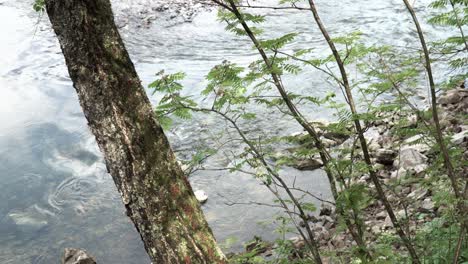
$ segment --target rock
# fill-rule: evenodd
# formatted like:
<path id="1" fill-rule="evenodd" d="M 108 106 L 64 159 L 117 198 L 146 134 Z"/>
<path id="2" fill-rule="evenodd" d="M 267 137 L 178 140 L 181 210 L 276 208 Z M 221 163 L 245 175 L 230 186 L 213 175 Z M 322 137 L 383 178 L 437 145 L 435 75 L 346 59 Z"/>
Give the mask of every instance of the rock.
<path id="1" fill-rule="evenodd" d="M 409 170 L 413 170 L 417 173 L 419 173 L 423 171 L 427 168 L 428 164 L 427 165 L 428 158 L 424 155 L 419 152 L 416 148 L 410 147 L 405 147 L 400 150 L 399 156 L 394 162 L 394 166 L 409 171 Z"/>
<path id="2" fill-rule="evenodd" d="M 417 189 L 416 189 L 409 194 L 408 194 L 407 198 L 416 200 L 420 200 L 427 196 L 429 194 L 428 190 L 423 189 L 419 188 Z"/>
<path id="3" fill-rule="evenodd" d="M 381 147 L 377 142 L 373 141 L 369 144 L 368 145 L 368 149 L 372 152 L 374 152 L 381 148 Z"/>
<path id="4" fill-rule="evenodd" d="M 196 198 L 201 204 L 205 203 L 208 199 L 208 195 L 202 190 L 198 190 L 194 192 Z"/>
<path id="5" fill-rule="evenodd" d="M 309 124 L 315 127 L 315 128 L 320 135 L 322 135 L 324 129 L 330 125 L 331 123 L 330 121 L 322 119 L 315 119 L 317 120 L 309 121 L 308 122 Z"/>
<path id="6" fill-rule="evenodd" d="M 454 105 L 450 105 L 450 106 L 446 111 L 442 111 L 439 116 L 440 122 L 442 127 L 449 127 L 455 124 L 459 123 L 459 121 L 456 115 L 456 109 L 455 111 L 456 106 Z"/>
<path id="7" fill-rule="evenodd" d="M 428 142 L 429 144 L 426 144 L 425 142 L 421 142 L 426 140 L 424 137 L 424 135 L 416 135 L 414 136 L 404 140 L 402 143 L 402 147 L 400 148 L 413 148 L 417 150 L 421 153 L 426 153 L 431 149 L 430 144 L 432 144 L 435 142 Z"/>
<path id="8" fill-rule="evenodd" d="M 439 104 L 446 105 L 451 104 L 455 104 L 461 101 L 463 98 L 468 96 L 468 91 L 461 89 L 454 89 L 446 92 L 446 93 L 439 97 Z"/>
<path id="9" fill-rule="evenodd" d="M 379 141 L 380 135 L 379 130 L 375 127 L 370 127 L 364 134 L 365 137 L 369 145 L 370 144 L 373 142 L 377 142 L 376 143 Z"/>
<path id="10" fill-rule="evenodd" d="M 396 211 L 396 216 L 399 220 L 400 219 L 406 218 L 406 211 L 403 209 L 399 210 L 397 213 Z"/>
<path id="11" fill-rule="evenodd" d="M 332 228 L 335 226 L 335 222 L 333 218 L 329 216 L 325 215 L 321 216 L 320 217 L 321 221 L 323 224 L 327 229 Z"/>
<path id="12" fill-rule="evenodd" d="M 385 219 L 384 224 L 383 222 L 383 227 L 386 228 L 394 227 L 393 226 L 393 224 L 390 217 L 388 215 Z"/>
<path id="13" fill-rule="evenodd" d="M 396 152 L 392 150 L 388 149 L 378 149 L 375 154 L 376 160 L 379 163 L 386 165 L 392 165 L 394 161 L 396 156 Z"/>
<path id="14" fill-rule="evenodd" d="M 326 241 L 330 240 L 331 236 L 330 237 L 330 233 L 325 227 L 318 235 L 318 237 L 317 235 L 318 240 L 322 241 Z"/>
<path id="15" fill-rule="evenodd" d="M 382 211 L 376 214 L 376 219 L 378 220 L 382 220 L 386 219 L 387 215 L 387 212 L 386 211 Z"/>
<path id="16" fill-rule="evenodd" d="M 306 170 L 314 170 L 322 167 L 323 165 L 323 164 L 319 159 L 315 159 L 311 158 L 313 159 L 308 159 L 298 160 L 296 164 L 293 164 L 293 167 L 299 170 L 305 171 Z"/>
<path id="17" fill-rule="evenodd" d="M 326 138 L 321 138 L 321 140 L 324 146 L 328 148 L 331 147 L 338 145 L 339 143 L 333 140 Z"/>
<path id="18" fill-rule="evenodd" d="M 336 248 L 344 248 L 346 245 L 346 239 L 345 235 L 341 234 L 337 235 L 332 241 L 332 243 L 335 247 Z"/>
<path id="19" fill-rule="evenodd" d="M 334 132 L 330 131 L 326 131 L 323 133 L 323 137 L 327 139 L 331 140 L 335 142 L 337 142 L 337 144 L 341 144 L 342 143 L 350 137 L 347 133 Z"/>
<path id="20" fill-rule="evenodd" d="M 334 214 L 335 208 L 331 205 L 327 203 L 322 203 L 320 209 L 319 217 L 320 216 L 332 216 Z"/>
<path id="21" fill-rule="evenodd" d="M 329 240 L 330 238 L 330 234 L 328 230 L 322 225 L 320 224 L 316 224 L 312 229 L 313 233 L 314 231 L 314 236 L 316 237 L 318 241 Z"/>
<path id="22" fill-rule="evenodd" d="M 80 249 L 66 248 L 64 252 L 64 254 L 62 258 L 62 264 L 96 264 L 96 262 L 92 256 L 88 255 L 85 251 Z"/>
<path id="23" fill-rule="evenodd" d="M 379 138 L 378 144 L 384 148 L 392 148 L 393 146 L 393 144 L 397 143 L 398 140 L 390 135 L 385 133 Z"/>
<path id="24" fill-rule="evenodd" d="M 319 222 L 319 220 L 316 216 L 312 215 L 308 215 L 308 221 L 313 222 L 311 223 L 315 223 Z"/>
<path id="25" fill-rule="evenodd" d="M 406 119 L 407 123 L 403 126 L 401 127 L 405 128 L 416 128 L 418 124 L 418 118 L 416 114 L 412 114 Z"/>
<path id="26" fill-rule="evenodd" d="M 466 114 L 468 113 L 468 97 L 466 97 L 460 102 L 459 102 L 455 109 L 456 114 L 457 113 L 461 113 Z"/>
<path id="27" fill-rule="evenodd" d="M 293 237 L 289 239 L 289 242 L 290 240 L 293 246 L 296 250 L 301 249 L 305 246 L 305 242 L 303 238 L 301 237 Z"/>
<path id="28" fill-rule="evenodd" d="M 394 226 L 391 220 L 390 216 L 387 215 L 383 224 L 383 226 L 386 230 L 387 229 Z M 395 213 L 396 218 L 400 220 L 401 219 L 405 218 L 406 216 L 405 210 L 399 210 L 399 211 Z"/>
<path id="29" fill-rule="evenodd" d="M 435 207 L 435 205 L 433 201 L 429 198 L 425 198 L 421 204 L 420 209 L 422 209 L 422 211 L 424 211 L 433 212 Z"/>
<path id="30" fill-rule="evenodd" d="M 365 183 L 370 180 L 370 175 L 366 174 L 364 175 L 363 175 L 360 177 L 358 182 Z M 380 171 L 378 172 L 382 172 L 384 171 Z"/>
<path id="31" fill-rule="evenodd" d="M 381 231 L 381 226 L 377 224 L 375 224 L 371 226 L 371 232 L 375 234 L 379 234 Z"/>
<path id="32" fill-rule="evenodd" d="M 309 136 L 309 133 L 305 131 L 302 132 L 297 132 L 290 134 L 289 138 L 290 137 L 291 137 L 299 141 L 305 140 L 303 139 Z"/>
<path id="33" fill-rule="evenodd" d="M 468 141 L 468 130 L 464 130 L 466 131 L 463 131 L 454 135 L 453 135 L 451 140 L 454 145 L 459 145 L 466 141 Z"/>
<path id="34" fill-rule="evenodd" d="M 385 165 L 377 163 L 374 163 L 373 166 L 374 170 L 379 172 L 381 171 L 385 173 L 387 173 L 389 172 L 385 170 Z"/>
<path id="35" fill-rule="evenodd" d="M 253 240 L 249 241 L 245 246 L 246 253 L 247 252 L 251 252 L 256 251 L 254 252 L 258 255 L 266 252 L 270 247 L 271 249 L 271 244 L 267 242 L 263 241 L 262 237 L 254 236 Z"/>

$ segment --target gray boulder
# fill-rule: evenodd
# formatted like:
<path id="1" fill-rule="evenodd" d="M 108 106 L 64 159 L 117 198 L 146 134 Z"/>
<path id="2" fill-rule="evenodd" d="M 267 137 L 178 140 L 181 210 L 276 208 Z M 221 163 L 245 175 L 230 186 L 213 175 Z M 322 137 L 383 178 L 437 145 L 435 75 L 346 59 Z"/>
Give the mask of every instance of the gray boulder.
<path id="1" fill-rule="evenodd" d="M 388 149 L 378 149 L 375 154 L 376 161 L 381 164 L 388 165 L 392 165 L 394 161 L 396 156 L 396 152 L 392 150 Z"/>
<path id="2" fill-rule="evenodd" d="M 64 254 L 62 258 L 62 264 L 96 264 L 96 262 L 93 257 L 87 254 L 84 250 L 71 248 L 66 248 Z"/>
<path id="3" fill-rule="evenodd" d="M 13 223 L 17 230 L 22 231 L 20 232 L 32 234 L 48 226 L 48 221 L 47 216 L 43 214 L 36 208 L 33 206 L 23 210 L 13 210 L 8 213 L 6 218 L 8 223 Z"/>
<path id="4" fill-rule="evenodd" d="M 427 163 L 428 159 L 427 157 L 419 152 L 419 150 L 413 147 L 405 147 L 407 148 L 402 148 L 397 158 L 394 163 L 394 166 L 400 168 L 400 170 L 413 171 L 417 173 L 419 173 L 427 169 L 428 165 Z"/>
<path id="5" fill-rule="evenodd" d="M 293 167 L 299 170 L 304 170 L 302 171 L 310 170 L 314 170 L 322 167 L 323 165 L 323 163 L 318 159 L 305 159 L 301 160 L 298 160 L 294 165 L 293 163 Z"/>
<path id="6" fill-rule="evenodd" d="M 462 101 L 464 99 L 462 98 L 468 97 L 468 91 L 463 89 L 454 89 L 446 92 L 446 93 L 439 97 L 439 103 L 443 105 L 456 104 Z"/>

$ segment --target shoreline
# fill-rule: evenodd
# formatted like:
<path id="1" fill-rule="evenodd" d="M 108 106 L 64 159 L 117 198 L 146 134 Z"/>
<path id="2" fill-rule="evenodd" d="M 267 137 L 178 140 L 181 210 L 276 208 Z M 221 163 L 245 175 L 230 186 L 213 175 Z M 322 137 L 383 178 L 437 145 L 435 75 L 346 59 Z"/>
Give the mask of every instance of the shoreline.
<path id="1" fill-rule="evenodd" d="M 424 185 L 424 181 L 432 176 L 426 174 L 426 170 L 436 162 L 437 153 L 429 146 L 430 142 L 424 143 L 423 136 L 417 135 L 407 138 L 396 135 L 393 130 L 396 123 L 405 120 L 409 128 L 416 128 L 421 124 L 415 115 L 400 115 L 396 112 L 392 116 L 388 116 L 369 125 L 366 134 L 373 161 L 379 177 L 387 188 L 386 192 L 398 218 L 405 223 L 407 229 L 414 236 L 416 229 L 439 218 L 441 210 L 447 209 L 443 205 L 439 206 L 431 189 Z M 447 91 L 439 96 L 438 105 L 442 128 L 445 136 L 451 135 L 451 145 L 463 148 L 463 159 L 468 160 L 468 125 L 462 116 L 468 114 L 468 90 L 462 83 L 460 87 Z M 331 203 L 322 203 L 317 215 L 310 215 L 309 222 L 322 251 L 333 252 L 338 255 L 356 245 L 348 231 L 340 231 L 335 208 Z M 363 175 L 352 182 L 367 185 L 371 191 L 372 203 L 364 209 L 362 217 L 366 228 L 364 238 L 366 243 L 371 249 L 376 245 L 376 241 L 383 236 L 396 234 L 389 216 L 380 201 L 376 198 L 375 189 L 368 175 Z M 246 244 L 246 253 L 252 253 L 253 248 L 257 250 L 258 256 L 268 259 L 274 255 L 275 243 L 263 241 L 258 237 Z M 325 137 L 328 141 L 331 150 L 349 146 L 351 138 L 342 142 L 342 137 Z M 292 258 L 305 247 L 305 241 L 300 237 L 294 237 L 289 239 L 293 247 Z M 291 166 L 305 170 L 315 170 L 322 166 L 303 166 L 307 162 L 303 160 L 298 160 Z M 304 132 L 292 134 L 303 144 L 308 144 L 304 139 Z M 394 248 L 404 248 L 403 244 L 394 242 Z M 311 164 L 317 164 L 318 159 L 312 159 Z M 236 254 L 230 253 L 231 258 L 245 253 Z M 440 175 L 441 180 L 447 175 Z M 468 168 L 464 168 L 466 174 Z M 322 127 L 326 128 L 327 124 Z"/>

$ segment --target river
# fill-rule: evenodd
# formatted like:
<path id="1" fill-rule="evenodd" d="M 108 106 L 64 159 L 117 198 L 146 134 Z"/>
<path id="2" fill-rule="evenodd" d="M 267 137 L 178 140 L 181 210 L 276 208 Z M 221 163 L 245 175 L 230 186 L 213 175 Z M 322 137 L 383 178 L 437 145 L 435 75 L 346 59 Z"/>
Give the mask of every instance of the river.
<path id="1" fill-rule="evenodd" d="M 58 43 L 45 16 L 41 18 L 31 10 L 31 1 L 0 0 L 0 84 L 1 88 L 0 105 L 0 264 L 57 263 L 64 247 L 83 247 L 98 259 L 99 263 L 119 263 L 136 264 L 149 263 L 139 236 L 126 216 L 120 198 L 106 169 L 101 155 L 87 125 L 68 75 Z M 146 85 L 154 79 L 155 73 L 163 69 L 169 72 L 184 71 L 188 76 L 183 82 L 186 88 L 185 92 L 198 98 L 204 84 L 204 77 L 211 67 L 227 59 L 243 65 L 258 57 L 250 42 L 225 31 L 224 25 L 216 20 L 216 12 L 204 11 L 194 17 L 190 23 L 155 22 L 147 24 L 133 18 L 122 2 L 114 1 L 118 21 L 130 21 L 120 30 L 142 81 Z M 238 241 L 228 246 L 228 250 L 240 250 L 242 243 L 257 234 L 267 239 L 274 239 L 274 224 L 269 223 L 278 211 L 272 208 L 256 205 L 231 205 L 230 202 L 248 202 L 270 203 L 273 197 L 252 176 L 216 171 L 198 171 L 190 179 L 195 189 L 204 189 L 210 198 L 202 209 L 220 243 L 234 236 Z M 418 46 L 412 25 L 401 1 L 395 0 L 318 0 L 317 4 L 331 33 L 360 30 L 367 44 L 380 43 L 411 49 Z M 309 13 L 267 11 L 271 15 L 267 23 L 267 36 L 278 36 L 292 31 L 303 32 L 291 48 L 316 46 L 316 53 L 326 52 L 326 47 Z M 220 132 L 225 126 L 217 119 L 199 117 L 187 122 L 180 122 L 167 133 L 175 150 L 189 149 L 208 139 L 207 131 Z M 297 76 L 286 78 L 287 88 L 296 92 L 319 96 L 334 88 L 319 74 L 302 73 Z M 266 109 L 257 109 L 262 120 L 248 129 L 254 132 L 285 134 L 298 131 L 299 127 L 294 122 Z M 283 174 L 323 198 L 330 198 L 327 181 L 322 171 L 304 172 L 284 167 Z M 308 118 L 332 118 L 330 112 L 316 109 L 312 106 L 303 106 Z M 429 38 L 436 39 L 447 34 L 444 30 L 426 26 Z M 225 165 L 225 160 L 216 157 L 207 162 L 213 167 Z M 423 4 L 429 1 L 418 1 L 419 12 Z M 153 104 L 160 98 L 156 95 L 151 97 Z"/>

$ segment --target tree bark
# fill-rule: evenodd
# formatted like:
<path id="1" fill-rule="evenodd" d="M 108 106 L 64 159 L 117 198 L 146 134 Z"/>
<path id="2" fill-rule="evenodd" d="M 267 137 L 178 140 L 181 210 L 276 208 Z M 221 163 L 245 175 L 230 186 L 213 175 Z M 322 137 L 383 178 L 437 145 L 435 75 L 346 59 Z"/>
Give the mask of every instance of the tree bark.
<path id="1" fill-rule="evenodd" d="M 150 103 L 115 25 L 109 0 L 46 0 L 46 9 L 55 32 L 58 38 L 65 58 L 69 73 L 79 98 L 81 106 L 106 161 L 107 167 L 120 193 L 128 215 L 140 234 L 151 260 L 155 263 L 225 263 L 225 259 L 215 240 L 189 184 L 178 164 L 168 141 L 154 115 Z"/>

